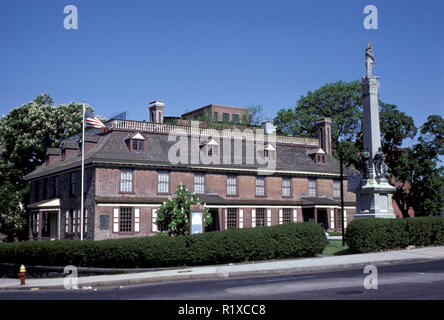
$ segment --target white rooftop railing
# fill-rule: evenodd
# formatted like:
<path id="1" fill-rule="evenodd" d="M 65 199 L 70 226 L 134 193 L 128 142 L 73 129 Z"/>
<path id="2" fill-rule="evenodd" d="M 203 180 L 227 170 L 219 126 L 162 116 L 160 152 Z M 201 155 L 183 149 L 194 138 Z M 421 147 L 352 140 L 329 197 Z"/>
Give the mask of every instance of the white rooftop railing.
<path id="1" fill-rule="evenodd" d="M 200 135 L 213 136 L 217 135 L 222 138 L 226 138 L 230 137 L 235 138 L 255 139 L 255 135 L 253 129 L 247 129 L 243 131 L 239 129 L 225 129 L 221 130 L 212 128 L 202 128 L 198 127 L 168 124 L 164 124 L 129 120 L 112 120 L 110 121 L 112 128 L 116 129 L 146 132 L 166 133 L 167 134 L 173 131 L 180 132 L 190 135 Z M 312 146 L 319 146 L 319 139 L 314 138 L 298 137 L 279 135 L 275 135 L 276 142 L 281 143 L 296 144 Z M 256 135 L 257 140 L 260 135 Z"/>

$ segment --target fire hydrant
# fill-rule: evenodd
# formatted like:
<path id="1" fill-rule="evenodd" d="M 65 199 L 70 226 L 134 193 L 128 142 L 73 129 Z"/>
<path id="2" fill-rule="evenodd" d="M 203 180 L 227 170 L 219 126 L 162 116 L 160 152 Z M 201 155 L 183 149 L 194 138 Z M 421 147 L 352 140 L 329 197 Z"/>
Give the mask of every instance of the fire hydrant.
<path id="1" fill-rule="evenodd" d="M 18 275 L 21 281 L 21 285 L 25 285 L 26 274 L 26 270 L 24 265 L 20 265 L 22 266 L 20 267 Z"/>

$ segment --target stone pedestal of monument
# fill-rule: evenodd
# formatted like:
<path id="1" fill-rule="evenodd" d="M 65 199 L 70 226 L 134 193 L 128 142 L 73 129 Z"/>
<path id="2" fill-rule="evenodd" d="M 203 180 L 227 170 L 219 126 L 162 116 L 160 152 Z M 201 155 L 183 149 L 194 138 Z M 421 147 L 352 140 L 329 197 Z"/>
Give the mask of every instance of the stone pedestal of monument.
<path id="1" fill-rule="evenodd" d="M 355 218 L 395 218 L 396 216 L 393 211 L 392 200 L 392 194 L 395 192 L 396 188 L 390 185 L 386 178 L 375 178 L 373 172 L 370 172 L 370 178 L 362 180 L 360 189 L 358 189 L 356 193 L 357 207 L 358 209 Z"/>
<path id="2" fill-rule="evenodd" d="M 375 156 L 381 146 L 378 101 L 379 77 L 372 75 L 372 70 L 375 61 L 374 59 L 370 40 L 366 53 L 366 58 L 367 74 L 362 79 L 361 85 L 363 94 L 363 121 L 364 147 L 369 159 L 366 165 L 369 173 L 362 175 L 360 186 L 356 192 L 357 202 L 357 211 L 354 218 L 372 217 L 373 218 L 395 218 L 396 216 L 393 211 L 392 202 L 392 195 L 396 189 L 388 183 L 386 176 L 387 172 L 380 150 L 378 155 L 381 160 L 377 173 L 374 163 Z"/>

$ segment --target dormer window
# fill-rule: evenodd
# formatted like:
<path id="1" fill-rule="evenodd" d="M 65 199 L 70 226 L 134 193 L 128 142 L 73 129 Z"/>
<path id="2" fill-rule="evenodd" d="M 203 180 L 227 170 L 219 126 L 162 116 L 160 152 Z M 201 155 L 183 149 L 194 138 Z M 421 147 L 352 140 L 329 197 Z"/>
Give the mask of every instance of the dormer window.
<path id="1" fill-rule="evenodd" d="M 144 151 L 144 145 L 145 141 L 143 140 L 132 140 L 132 150 L 135 151 Z"/>
<path id="2" fill-rule="evenodd" d="M 146 150 L 146 141 L 145 137 L 141 134 L 140 133 L 136 133 L 136 134 L 129 138 L 129 143 L 130 151 L 138 152 L 142 152 Z"/>
<path id="3" fill-rule="evenodd" d="M 319 149 L 313 150 L 310 154 L 315 162 L 317 164 L 324 165 L 328 164 L 327 163 L 326 153 L 320 148 Z"/>
<path id="4" fill-rule="evenodd" d="M 270 144 L 269 144 L 265 147 L 264 152 L 264 158 L 267 159 L 272 160 L 276 160 L 276 149 Z"/>
<path id="5" fill-rule="evenodd" d="M 326 164 L 326 160 L 325 155 L 321 154 L 317 154 L 316 157 L 316 162 L 319 164 Z"/>
<path id="6" fill-rule="evenodd" d="M 207 148 L 207 152 L 208 156 L 214 156 L 212 155 L 217 156 L 218 154 L 218 146 L 216 146 L 208 145 Z"/>
<path id="7" fill-rule="evenodd" d="M 219 154 L 219 144 L 212 138 L 211 138 L 206 141 L 205 141 L 200 144 L 200 148 L 206 148 L 206 152 L 209 157 L 214 156 L 218 156 Z"/>

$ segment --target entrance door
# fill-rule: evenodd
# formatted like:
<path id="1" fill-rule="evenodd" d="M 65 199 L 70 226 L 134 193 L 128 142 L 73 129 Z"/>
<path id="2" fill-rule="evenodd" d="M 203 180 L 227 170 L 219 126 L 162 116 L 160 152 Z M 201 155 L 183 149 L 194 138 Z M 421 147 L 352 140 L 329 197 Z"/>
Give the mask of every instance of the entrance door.
<path id="1" fill-rule="evenodd" d="M 328 229 L 328 218 L 327 209 L 317 209 L 317 220 L 320 225 L 327 231 Z"/>
<path id="2" fill-rule="evenodd" d="M 57 236 L 58 230 L 58 221 L 57 216 L 58 216 L 57 212 L 51 212 L 50 215 L 50 235 L 51 239 L 57 239 L 58 235 Z"/>
<path id="3" fill-rule="evenodd" d="M 313 222 L 315 221 L 314 216 L 314 208 L 303 208 L 302 213 L 303 214 L 303 218 L 304 222 Z"/>
<path id="4" fill-rule="evenodd" d="M 42 236 L 48 238 L 53 239 L 57 239 L 57 228 L 58 225 L 57 220 L 57 212 L 51 211 L 46 211 L 48 212 L 43 212 L 42 217 L 43 217 Z"/>
<path id="5" fill-rule="evenodd" d="M 205 232 L 219 231 L 220 229 L 219 217 L 218 210 L 217 208 L 211 208 L 213 209 L 209 209 L 210 214 L 212 219 L 212 223 L 205 228 Z"/>

